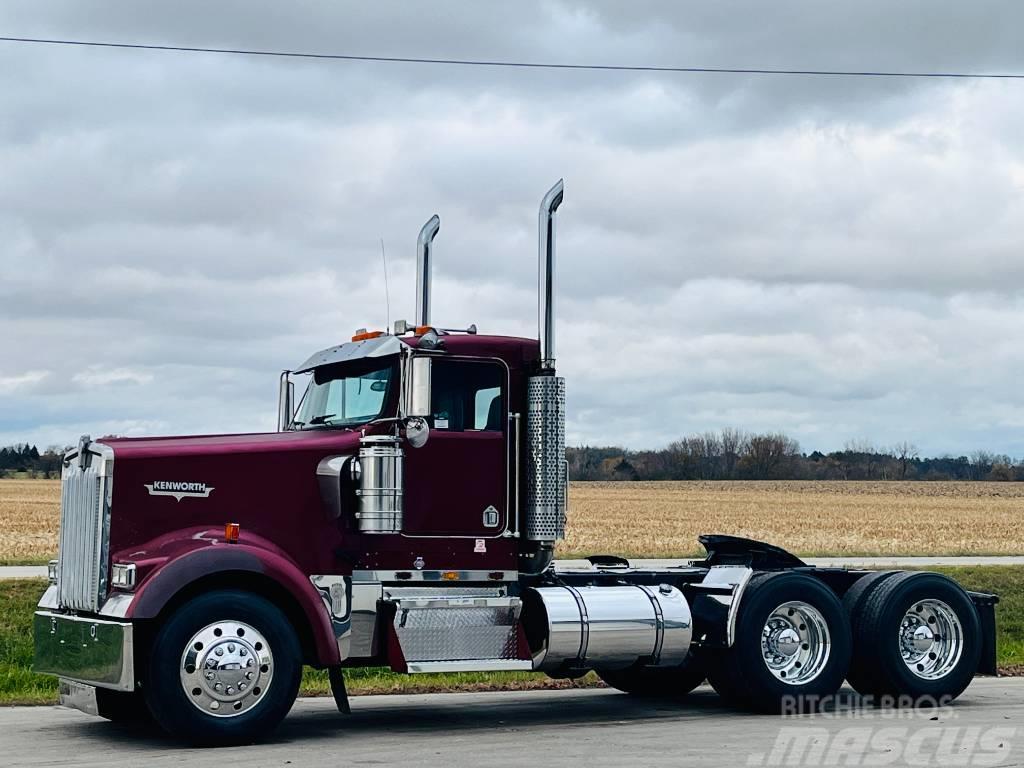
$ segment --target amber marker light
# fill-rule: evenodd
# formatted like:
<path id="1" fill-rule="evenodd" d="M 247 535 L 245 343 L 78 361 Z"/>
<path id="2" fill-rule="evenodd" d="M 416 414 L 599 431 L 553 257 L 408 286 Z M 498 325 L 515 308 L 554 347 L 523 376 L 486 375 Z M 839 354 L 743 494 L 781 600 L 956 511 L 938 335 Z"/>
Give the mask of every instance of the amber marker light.
<path id="1" fill-rule="evenodd" d="M 225 541 L 228 543 L 238 543 L 240 532 L 240 527 L 238 523 L 227 523 L 225 526 Z"/>
<path id="2" fill-rule="evenodd" d="M 456 571 L 444 571 L 441 575 L 442 580 L 448 581 L 452 581 L 459 580 L 459 573 Z"/>
<path id="3" fill-rule="evenodd" d="M 363 331 L 352 336 L 351 341 L 356 342 L 380 337 L 384 335 L 384 331 Z"/>

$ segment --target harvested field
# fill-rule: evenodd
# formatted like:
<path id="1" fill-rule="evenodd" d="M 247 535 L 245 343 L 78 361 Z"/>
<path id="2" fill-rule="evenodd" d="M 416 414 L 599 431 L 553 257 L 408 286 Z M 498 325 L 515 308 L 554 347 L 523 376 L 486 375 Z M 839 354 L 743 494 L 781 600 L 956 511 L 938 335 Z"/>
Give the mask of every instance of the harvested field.
<path id="1" fill-rule="evenodd" d="M 1024 483 L 734 481 L 730 482 L 668 482 L 574 483 L 571 488 L 568 537 L 559 547 L 560 557 L 612 552 L 629 556 L 669 557 L 696 553 L 698 533 L 727 533 L 763 539 L 806 555 L 881 555 L 1024 554 Z M 26 480 L 0 480 L 0 563 L 43 562 L 56 552 L 60 481 Z"/>
<path id="2" fill-rule="evenodd" d="M 60 480 L 16 480 L 2 479 L 0 483 L 0 563 L 13 564 L 43 561 L 56 556 L 60 498 Z"/>
<path id="3" fill-rule="evenodd" d="M 559 549 L 560 557 L 604 553 L 632 556 L 668 557 L 699 552 L 696 536 L 701 533 L 724 533 L 765 540 L 804 555 L 891 555 L 1024 554 L 1024 484 L 941 482 L 748 481 L 710 482 L 669 482 L 575 483 L 571 490 L 567 538 Z"/>

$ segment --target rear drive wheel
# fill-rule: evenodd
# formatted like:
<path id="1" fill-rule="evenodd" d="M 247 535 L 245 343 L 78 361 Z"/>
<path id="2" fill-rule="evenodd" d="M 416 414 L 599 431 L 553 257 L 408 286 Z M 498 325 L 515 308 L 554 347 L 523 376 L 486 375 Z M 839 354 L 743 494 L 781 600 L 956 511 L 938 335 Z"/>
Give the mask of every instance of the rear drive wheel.
<path id="1" fill-rule="evenodd" d="M 794 712 L 814 708 L 839 689 L 849 666 L 851 647 L 849 623 L 836 595 L 818 580 L 805 574 L 781 572 L 755 575 L 751 580 L 742 598 L 737 618 L 733 647 L 716 652 L 708 674 L 709 681 L 718 693 L 731 704 L 769 713 L 791 708 Z"/>
<path id="2" fill-rule="evenodd" d="M 293 627 L 278 607 L 262 597 L 241 591 L 223 590 L 202 595 L 179 608 L 157 632 L 149 662 L 149 675 L 144 690 L 150 711 L 161 726 L 183 740 L 202 745 L 224 745 L 251 742 L 267 734 L 285 717 L 296 697 L 301 675 L 301 650 Z"/>
<path id="3" fill-rule="evenodd" d="M 691 692 L 707 678 L 707 669 L 703 659 L 697 656 L 691 651 L 682 665 L 675 667 L 633 667 L 617 670 L 596 670 L 597 674 L 606 684 L 623 692 L 640 696 L 681 697 Z"/>
<path id="4" fill-rule="evenodd" d="M 852 615 L 854 644 L 853 668 L 859 671 L 849 681 L 863 695 L 892 697 L 895 703 L 908 699 L 918 701 L 924 697 L 938 701 L 954 699 L 969 685 L 978 667 L 982 643 L 980 623 L 976 609 L 968 594 L 953 580 L 940 574 L 921 572 L 903 572 L 872 586 Z"/>
<path id="5" fill-rule="evenodd" d="M 857 618 L 867 598 L 877 586 L 887 579 L 900 573 L 900 571 L 879 571 L 862 576 L 851 586 L 842 599 L 843 608 L 851 625 L 852 636 L 856 638 L 857 626 Z M 852 655 L 850 668 L 847 675 L 847 680 L 852 687 L 859 691 L 866 687 L 870 687 L 872 677 L 875 671 L 873 661 L 864 654 L 857 654 L 856 649 Z"/>

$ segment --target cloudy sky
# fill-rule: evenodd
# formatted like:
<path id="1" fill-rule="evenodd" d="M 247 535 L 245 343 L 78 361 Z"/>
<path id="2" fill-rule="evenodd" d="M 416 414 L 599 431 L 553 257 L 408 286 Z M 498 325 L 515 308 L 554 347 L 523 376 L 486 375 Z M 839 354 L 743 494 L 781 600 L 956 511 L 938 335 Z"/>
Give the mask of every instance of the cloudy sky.
<path id="1" fill-rule="evenodd" d="M 388 251 L 391 319 L 413 315 L 415 237 L 431 213 L 443 219 L 436 245 L 434 319 L 441 325 L 477 324 L 482 332 L 533 335 L 536 327 L 536 206 L 559 175 L 567 180 L 559 233 L 558 369 L 569 378 L 569 442 L 658 447 L 685 433 L 728 426 L 789 432 L 806 450 L 839 448 L 848 441 L 913 441 L 926 453 L 964 453 L 982 447 L 1024 456 L 1024 300 L 1024 82 L 566 72 L 308 61 L 0 43 L 0 442 L 71 443 L 82 432 L 132 434 L 264 430 L 274 423 L 277 373 L 364 326 L 383 327 L 386 320 L 380 238 Z M 726 67 L 1024 71 L 1024 6 L 1015 2 L 645 2 L 352 2 L 5 0 L 0 8 L 0 35 L 377 55 Z"/>

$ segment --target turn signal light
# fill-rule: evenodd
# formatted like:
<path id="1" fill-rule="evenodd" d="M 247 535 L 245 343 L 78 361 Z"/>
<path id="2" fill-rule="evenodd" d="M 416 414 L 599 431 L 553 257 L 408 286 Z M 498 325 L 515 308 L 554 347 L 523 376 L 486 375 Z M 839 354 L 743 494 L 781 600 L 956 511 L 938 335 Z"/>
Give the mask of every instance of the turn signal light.
<path id="1" fill-rule="evenodd" d="M 225 541 L 228 543 L 238 543 L 240 532 L 240 527 L 238 523 L 227 523 L 225 526 Z"/>
<path id="2" fill-rule="evenodd" d="M 384 335 L 384 331 L 368 331 L 370 332 L 362 331 L 364 332 L 359 332 L 352 336 L 351 340 L 354 342 L 376 338 Z"/>
<path id="3" fill-rule="evenodd" d="M 116 563 L 112 565 L 111 574 L 111 583 L 114 588 L 130 591 L 134 589 L 136 584 L 136 565 L 133 563 L 126 564 L 122 563 Z"/>

